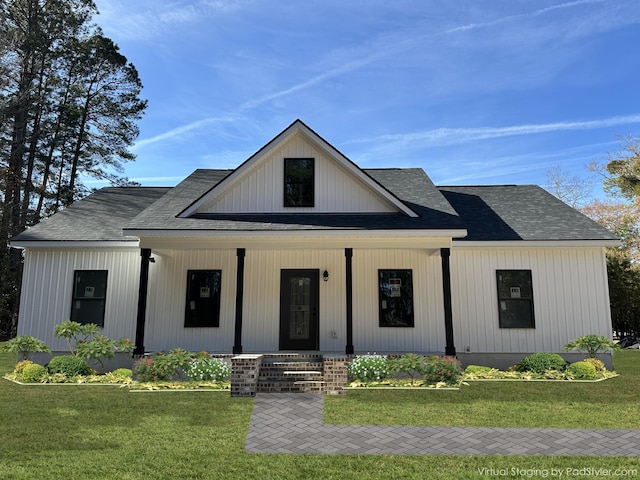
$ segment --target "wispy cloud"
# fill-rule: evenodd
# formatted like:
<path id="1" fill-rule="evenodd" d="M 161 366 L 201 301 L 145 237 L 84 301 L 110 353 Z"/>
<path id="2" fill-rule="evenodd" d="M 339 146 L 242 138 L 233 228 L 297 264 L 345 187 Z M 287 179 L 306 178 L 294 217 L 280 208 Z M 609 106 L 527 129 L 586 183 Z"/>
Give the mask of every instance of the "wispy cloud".
<path id="1" fill-rule="evenodd" d="M 543 124 L 532 124 L 498 127 L 452 128 L 440 128 L 417 132 L 403 133 L 384 135 L 374 137 L 353 139 L 342 144 L 391 143 L 396 145 L 406 143 L 434 146 L 441 146 L 502 137 L 521 135 L 533 135 L 551 132 L 599 129 L 640 123 L 640 114 L 635 115 L 619 116 L 603 119 L 583 121 L 554 122 Z"/>
<path id="2" fill-rule="evenodd" d="M 221 117 L 212 117 L 206 118 L 184 125 L 172 129 L 155 136 L 137 141 L 133 148 L 134 151 L 141 148 L 164 141 L 187 138 L 193 134 L 197 133 L 200 129 L 208 128 L 215 124 L 224 124 L 231 123 L 239 119 L 238 115 L 229 114 Z"/>
<path id="3" fill-rule="evenodd" d="M 501 17 L 490 21 L 467 24 L 424 35 L 415 35 L 404 32 L 391 38 L 379 38 L 374 40 L 375 48 L 370 44 L 357 46 L 342 52 L 333 59 L 338 66 L 323 65 L 322 72 L 305 80 L 282 89 L 256 97 L 241 104 L 232 116 L 223 114 L 221 118 L 206 118 L 175 128 L 156 136 L 138 141 L 134 147 L 138 149 L 156 143 L 185 137 L 218 122 L 232 122 L 247 111 L 279 99 L 316 87 L 324 82 L 364 68 L 385 58 L 395 56 L 405 50 L 414 48 L 427 40 L 490 27 L 524 18 L 538 17 L 555 10 L 566 9 L 592 4 L 600 4 L 607 0 L 577 0 L 539 9 L 535 11 Z M 501 128 L 451 129 L 444 128 L 415 134 L 401 134 L 395 137 L 395 141 L 412 140 L 448 142 L 450 138 L 468 138 L 468 140 L 522 134 L 540 133 L 546 129 L 561 129 L 563 124 L 550 124 L 548 125 L 529 125 Z M 151 19 L 139 20 L 152 23 L 157 27 L 166 22 L 186 23 L 210 14 L 210 10 L 226 10 L 238 7 L 236 2 L 211 1 L 206 2 L 201 1 L 193 5 L 171 9 L 153 15 Z M 574 123 L 564 127 L 570 129 L 577 129 Z M 590 122 L 583 122 L 582 128 L 597 128 L 586 126 Z M 353 142 L 367 142 L 365 138 Z M 393 135 L 385 140 L 394 140 Z"/>
<path id="4" fill-rule="evenodd" d="M 214 16 L 235 11 L 244 8 L 251 8 L 252 2 L 232 0 L 197 0 L 187 4 L 178 2 L 159 2 L 155 0 L 137 0 L 133 3 L 127 0 L 102 0 L 96 2 L 100 12 L 99 22 L 107 33 L 116 32 L 118 39 L 130 39 L 147 40 L 166 34 L 167 30 L 181 27 L 205 20 Z"/>

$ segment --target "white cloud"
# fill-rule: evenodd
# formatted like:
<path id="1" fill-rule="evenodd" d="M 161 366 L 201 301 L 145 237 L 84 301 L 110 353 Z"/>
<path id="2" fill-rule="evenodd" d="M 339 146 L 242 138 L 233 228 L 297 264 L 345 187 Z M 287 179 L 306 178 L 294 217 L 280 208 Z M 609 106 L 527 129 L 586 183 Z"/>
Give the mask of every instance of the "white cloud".
<path id="1" fill-rule="evenodd" d="M 619 116 L 603 119 L 583 121 L 554 122 L 545 124 L 532 124 L 498 127 L 450 128 L 440 128 L 418 132 L 392 134 L 366 138 L 360 138 L 342 143 L 345 144 L 383 143 L 420 145 L 425 146 L 439 146 L 463 143 L 480 140 L 519 135 L 533 135 L 551 132 L 598 129 L 640 123 L 640 114 L 635 115 Z"/>

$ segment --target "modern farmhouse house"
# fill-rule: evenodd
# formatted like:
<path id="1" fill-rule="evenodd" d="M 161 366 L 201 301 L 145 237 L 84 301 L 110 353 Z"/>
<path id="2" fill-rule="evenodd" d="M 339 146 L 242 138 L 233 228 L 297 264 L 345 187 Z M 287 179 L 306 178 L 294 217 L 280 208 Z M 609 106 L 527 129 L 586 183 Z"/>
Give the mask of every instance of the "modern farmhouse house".
<path id="1" fill-rule="evenodd" d="M 235 170 L 197 170 L 174 188 L 116 187 L 103 188 L 12 239 L 12 246 L 24 249 L 25 260 L 18 334 L 36 336 L 56 350 L 65 350 L 64 342 L 53 337 L 54 325 L 68 319 L 99 324 L 110 338 L 135 337 L 136 353 L 165 350 L 175 347 L 221 353 L 303 351 L 350 353 L 435 353 L 459 356 L 462 361 L 500 366 L 513 364 L 530 352 L 560 352 L 564 344 L 584 334 L 612 335 L 604 248 L 617 245 L 616 236 L 535 185 L 435 186 L 423 170 L 415 168 L 362 169 L 298 119 Z"/>

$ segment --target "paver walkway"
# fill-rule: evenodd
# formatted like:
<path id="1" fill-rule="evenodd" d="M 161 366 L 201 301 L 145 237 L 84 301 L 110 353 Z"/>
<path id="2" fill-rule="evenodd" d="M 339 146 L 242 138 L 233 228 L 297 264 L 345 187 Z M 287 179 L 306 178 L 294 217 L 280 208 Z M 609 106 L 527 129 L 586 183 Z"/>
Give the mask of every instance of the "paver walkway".
<path id="1" fill-rule="evenodd" d="M 245 445 L 246 452 L 254 453 L 386 454 L 463 455 L 552 455 L 575 456 L 640 456 L 640 430 L 606 430 L 527 428 L 459 427 L 341 426 L 323 424 L 323 394 L 282 393 L 260 393 L 256 396 L 253 414 Z"/>

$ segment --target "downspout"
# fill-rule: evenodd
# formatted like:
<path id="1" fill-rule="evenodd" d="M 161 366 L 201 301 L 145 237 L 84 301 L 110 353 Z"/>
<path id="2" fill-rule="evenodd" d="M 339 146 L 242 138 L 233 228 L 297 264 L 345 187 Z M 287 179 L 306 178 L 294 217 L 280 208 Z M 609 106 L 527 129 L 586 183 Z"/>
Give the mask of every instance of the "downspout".
<path id="1" fill-rule="evenodd" d="M 243 296 L 244 274 L 244 268 L 245 248 L 237 248 L 237 254 L 238 260 L 237 267 L 236 290 L 235 319 L 234 344 L 232 352 L 235 354 L 241 354 L 243 349 L 242 346 L 242 333 L 243 311 Z"/>
<path id="2" fill-rule="evenodd" d="M 154 261 L 151 257 L 151 249 L 143 248 L 140 252 L 141 258 L 140 279 L 139 283 L 138 304 L 136 328 L 135 345 L 133 356 L 145 354 L 144 340 L 146 316 L 147 297 L 149 272 L 149 264 Z"/>
<path id="3" fill-rule="evenodd" d="M 353 248 L 345 248 L 346 270 L 346 348 L 345 350 L 347 355 L 354 354 L 353 335 L 353 304 L 352 265 Z"/>
<path id="4" fill-rule="evenodd" d="M 452 315 L 451 285 L 450 264 L 450 248 L 441 248 L 442 271 L 443 279 L 443 292 L 444 310 L 445 332 L 446 339 L 445 354 L 448 356 L 456 356 L 456 351 L 454 341 Z"/>

